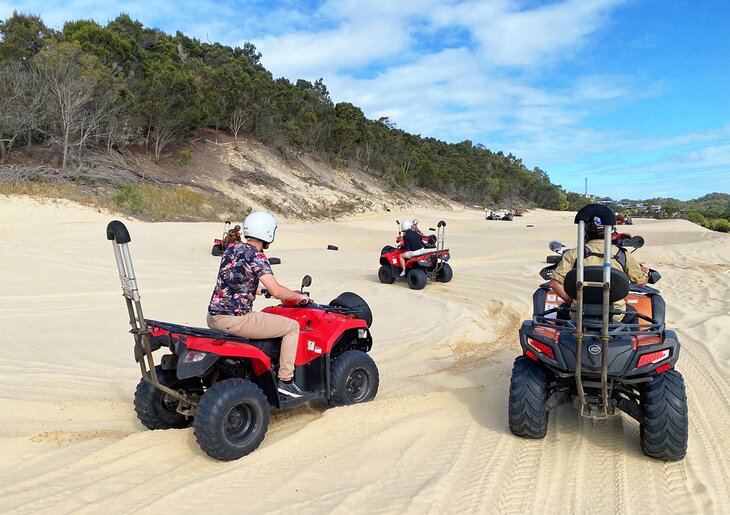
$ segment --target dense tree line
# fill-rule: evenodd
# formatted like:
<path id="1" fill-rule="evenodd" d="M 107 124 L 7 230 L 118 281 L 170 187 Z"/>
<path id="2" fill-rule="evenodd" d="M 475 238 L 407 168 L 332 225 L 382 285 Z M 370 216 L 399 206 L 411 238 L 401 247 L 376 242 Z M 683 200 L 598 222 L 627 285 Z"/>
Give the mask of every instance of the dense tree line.
<path id="1" fill-rule="evenodd" d="M 203 43 L 179 33 L 169 35 L 121 15 L 104 26 L 89 20 L 67 22 L 61 31 L 51 30 L 36 16 L 15 13 L 0 24 L 0 161 L 18 148 L 41 143 L 53 149 L 62 168 L 80 160 L 89 148 L 116 151 L 140 145 L 158 161 L 170 146 L 184 141 L 205 126 L 229 131 L 237 139 L 245 133 L 277 148 L 286 156 L 294 152 L 307 152 L 329 160 L 335 167 L 344 164 L 360 166 L 396 187 L 420 186 L 468 202 L 525 202 L 550 209 L 566 209 L 566 193 L 540 169 L 528 170 L 519 159 L 468 141 L 452 144 L 407 133 L 386 118 L 369 121 L 360 108 L 346 102 L 334 104 L 323 81 L 275 79 L 260 63 L 261 55 L 250 42 L 236 49 L 216 43 Z"/>

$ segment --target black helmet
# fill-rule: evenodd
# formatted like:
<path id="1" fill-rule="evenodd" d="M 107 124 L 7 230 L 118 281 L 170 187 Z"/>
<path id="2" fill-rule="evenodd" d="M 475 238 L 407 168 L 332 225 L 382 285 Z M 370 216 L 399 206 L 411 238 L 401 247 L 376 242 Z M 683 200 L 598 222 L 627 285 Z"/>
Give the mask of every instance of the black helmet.
<path id="1" fill-rule="evenodd" d="M 606 206 L 598 204 L 589 204 L 577 212 L 574 222 L 577 224 L 582 220 L 585 224 L 585 229 L 587 234 L 602 234 L 605 226 L 614 226 L 616 222 L 614 213 Z"/>

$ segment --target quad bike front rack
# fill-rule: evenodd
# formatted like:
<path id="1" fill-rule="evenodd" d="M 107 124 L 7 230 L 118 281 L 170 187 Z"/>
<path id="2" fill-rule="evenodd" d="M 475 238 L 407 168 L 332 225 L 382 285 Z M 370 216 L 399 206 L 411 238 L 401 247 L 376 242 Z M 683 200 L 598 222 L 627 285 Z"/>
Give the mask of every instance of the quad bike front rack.
<path id="1" fill-rule="evenodd" d="M 578 248 L 576 264 L 576 286 L 577 290 L 576 305 L 576 326 L 574 334 L 576 341 L 576 354 L 575 375 L 576 387 L 581 409 L 581 416 L 593 419 L 607 419 L 609 414 L 608 375 L 609 312 L 610 308 L 611 264 L 611 235 L 616 218 L 610 210 L 606 210 L 614 218 L 604 215 L 604 245 L 603 282 L 597 282 L 585 281 L 584 268 L 585 229 L 586 219 L 578 219 Z M 600 338 L 601 346 L 601 373 L 600 378 L 601 400 L 600 412 L 594 413 L 592 406 L 587 403 L 582 376 L 582 358 L 584 331 L 583 326 L 584 287 L 599 287 L 603 289 L 602 308 L 602 318 Z"/>
<path id="2" fill-rule="evenodd" d="M 126 227 L 122 222 L 115 220 L 106 225 L 107 239 L 112 241 L 113 248 L 123 293 L 129 314 L 130 332 L 134 336 L 135 348 L 135 356 L 139 362 L 142 379 L 176 400 L 180 401 L 178 410 L 181 414 L 192 416 L 198 403 L 185 394 L 174 390 L 160 383 L 157 376 L 153 355 L 153 346 L 150 340 L 151 335 L 142 311 L 140 295 L 129 248 L 130 236 Z"/>

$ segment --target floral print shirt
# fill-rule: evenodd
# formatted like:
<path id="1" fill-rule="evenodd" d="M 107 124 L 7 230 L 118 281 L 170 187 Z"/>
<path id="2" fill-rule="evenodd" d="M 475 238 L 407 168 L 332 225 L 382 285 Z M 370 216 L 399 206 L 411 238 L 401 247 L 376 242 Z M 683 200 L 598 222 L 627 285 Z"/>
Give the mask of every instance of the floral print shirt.
<path id="1" fill-rule="evenodd" d="M 273 273 L 265 254 L 249 243 L 238 243 L 228 247 L 222 257 L 216 285 L 212 295 L 208 310 L 211 316 L 222 315 L 238 316 L 247 314 L 251 312 L 261 276 Z"/>

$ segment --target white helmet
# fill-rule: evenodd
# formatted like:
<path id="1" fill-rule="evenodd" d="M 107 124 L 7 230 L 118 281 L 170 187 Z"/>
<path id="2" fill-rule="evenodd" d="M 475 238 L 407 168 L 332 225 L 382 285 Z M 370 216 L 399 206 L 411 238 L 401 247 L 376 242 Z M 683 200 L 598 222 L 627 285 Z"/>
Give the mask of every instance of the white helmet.
<path id="1" fill-rule="evenodd" d="M 243 223 L 243 236 L 257 239 L 269 244 L 274 241 L 277 225 L 275 220 L 272 215 L 266 212 L 253 212 L 246 217 Z"/>
<path id="2" fill-rule="evenodd" d="M 400 225 L 401 231 L 405 232 L 411 228 L 411 222 L 407 220 L 403 220 Z"/>
<path id="3" fill-rule="evenodd" d="M 417 218 L 414 218 L 411 223 L 413 227 L 414 226 L 417 226 L 419 222 Z"/>

